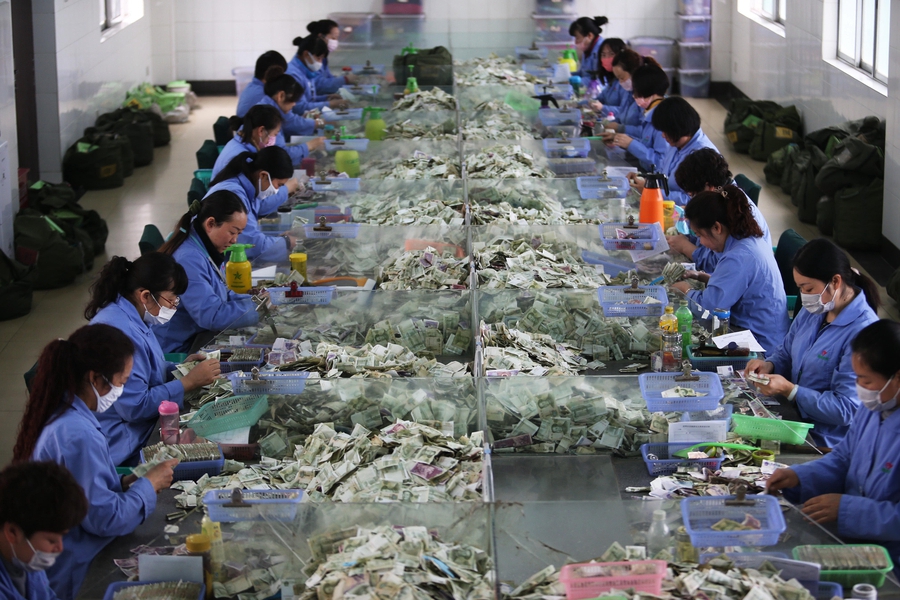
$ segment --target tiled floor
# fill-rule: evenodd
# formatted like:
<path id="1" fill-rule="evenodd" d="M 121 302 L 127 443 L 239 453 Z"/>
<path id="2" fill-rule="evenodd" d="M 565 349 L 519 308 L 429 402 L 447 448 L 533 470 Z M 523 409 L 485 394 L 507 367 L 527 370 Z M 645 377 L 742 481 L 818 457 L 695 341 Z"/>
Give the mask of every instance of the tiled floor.
<path id="1" fill-rule="evenodd" d="M 194 111 L 188 124 L 171 126 L 172 142 L 169 146 L 157 149 L 152 166 L 139 168 L 120 189 L 87 193 L 80 202 L 84 207 L 98 210 L 107 221 L 110 229 L 106 256 L 123 255 L 133 259 L 138 255 L 137 244 L 146 223 L 156 224 L 165 234 L 186 210 L 186 192 L 196 165 L 195 152 L 204 140 L 212 138 L 212 124 L 219 116 L 232 114 L 236 101 L 234 97 L 201 97 L 202 108 Z M 32 366 L 44 345 L 54 338 L 66 336 L 85 322 L 82 313 L 88 297 L 88 288 L 105 261 L 105 257 L 99 257 L 92 272 L 80 277 L 74 285 L 61 289 L 35 293 L 33 311 L 25 317 L 0 323 L 0 363 L 7 369 L 8 379 L 0 398 L 0 466 L 10 459 L 16 431 L 26 399 L 26 392 L 22 375 Z M 819 237 L 816 228 L 799 222 L 788 196 L 764 183 L 763 163 L 732 153 L 723 133 L 724 109 L 715 100 L 693 100 L 693 104 L 701 114 L 704 130 L 728 160 L 734 173 L 743 173 L 763 186 L 759 205 L 767 220 L 775 241 L 785 229 L 792 228 L 808 239 Z M 883 315 L 900 320 L 896 305 L 883 293 L 887 308 Z"/>

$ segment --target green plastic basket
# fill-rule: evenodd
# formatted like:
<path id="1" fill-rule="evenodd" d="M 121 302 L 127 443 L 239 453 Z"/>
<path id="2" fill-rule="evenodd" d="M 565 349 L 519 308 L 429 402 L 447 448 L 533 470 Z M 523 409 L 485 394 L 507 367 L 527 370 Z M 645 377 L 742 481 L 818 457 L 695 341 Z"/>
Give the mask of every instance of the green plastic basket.
<path id="1" fill-rule="evenodd" d="M 837 544 L 835 545 L 813 545 L 797 546 L 792 550 L 793 558 L 797 560 L 805 561 L 803 548 L 824 548 L 871 547 L 880 549 L 884 554 L 888 565 L 885 569 L 853 570 L 827 570 L 823 568 L 820 572 L 820 580 L 842 584 L 845 589 L 860 583 L 867 583 L 879 588 L 884 585 L 887 574 L 893 570 L 893 561 L 885 548 L 874 544 Z"/>
<path id="2" fill-rule="evenodd" d="M 255 425 L 259 419 L 268 409 L 268 395 L 238 395 L 217 400 L 204 405 L 191 419 L 186 425 L 194 430 L 197 435 L 204 437 L 227 431 Z"/>
<path id="3" fill-rule="evenodd" d="M 743 415 L 734 414 L 732 418 L 734 425 L 733 431 L 742 437 L 753 439 L 773 440 L 792 445 L 804 445 L 808 431 L 814 428 L 813 424 Z"/>

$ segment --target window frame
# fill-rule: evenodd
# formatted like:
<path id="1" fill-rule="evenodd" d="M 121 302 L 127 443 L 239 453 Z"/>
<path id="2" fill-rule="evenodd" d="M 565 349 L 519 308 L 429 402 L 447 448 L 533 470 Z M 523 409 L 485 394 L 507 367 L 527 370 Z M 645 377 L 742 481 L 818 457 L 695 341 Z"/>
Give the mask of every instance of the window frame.
<path id="1" fill-rule="evenodd" d="M 770 0 L 774 4 L 772 12 L 763 8 L 763 0 L 753 0 L 750 9 L 756 16 L 764 20 L 784 28 L 786 19 L 786 0 Z"/>
<path id="2" fill-rule="evenodd" d="M 872 65 L 867 64 L 863 59 L 863 46 L 864 42 L 863 27 L 864 21 L 863 16 L 866 0 L 837 0 L 837 39 L 835 51 L 836 59 L 884 85 L 888 85 L 888 74 L 880 72 L 881 66 L 878 61 L 879 30 L 878 21 L 883 18 L 890 19 L 890 0 L 869 0 L 874 3 L 875 14 L 873 31 L 871 33 L 871 40 Z M 855 56 L 850 56 L 841 51 L 841 2 L 853 2 L 855 6 Z M 890 24 L 888 24 L 887 31 L 890 36 Z M 887 7 L 888 15 L 882 11 Z M 889 38 L 886 43 L 890 43 Z M 890 52 L 888 48 L 888 57 Z"/>

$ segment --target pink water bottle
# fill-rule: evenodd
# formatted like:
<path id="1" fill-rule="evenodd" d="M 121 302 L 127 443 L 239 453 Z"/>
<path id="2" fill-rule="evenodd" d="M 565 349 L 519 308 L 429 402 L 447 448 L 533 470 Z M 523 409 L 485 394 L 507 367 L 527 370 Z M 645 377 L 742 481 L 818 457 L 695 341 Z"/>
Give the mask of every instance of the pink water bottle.
<path id="1" fill-rule="evenodd" d="M 179 407 L 175 402 L 167 401 L 163 401 L 159 406 L 159 419 L 160 437 L 164 444 L 171 445 L 178 444 L 180 440 L 180 428 Z"/>

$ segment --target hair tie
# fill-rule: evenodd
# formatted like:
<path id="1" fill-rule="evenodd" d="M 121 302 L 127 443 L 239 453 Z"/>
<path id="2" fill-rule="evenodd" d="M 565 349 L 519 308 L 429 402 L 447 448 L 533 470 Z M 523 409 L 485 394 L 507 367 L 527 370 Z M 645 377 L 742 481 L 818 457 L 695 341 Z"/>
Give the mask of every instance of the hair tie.
<path id="1" fill-rule="evenodd" d="M 184 228 L 180 227 L 179 230 L 182 233 L 186 234 L 187 232 Z"/>
<path id="2" fill-rule="evenodd" d="M 728 197 L 728 192 L 720 187 L 718 191 L 724 199 Z"/>
<path id="3" fill-rule="evenodd" d="M 189 212 L 193 215 L 195 215 L 195 216 L 199 214 L 201 209 L 201 205 L 199 201 L 198 200 L 194 200 L 191 204 L 189 208 Z"/>
<path id="4" fill-rule="evenodd" d="M 860 271 L 856 268 L 855 267 L 851 267 L 851 271 L 856 275 L 859 276 L 861 275 Z"/>

